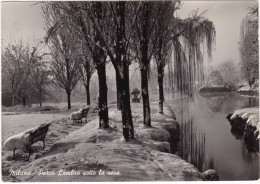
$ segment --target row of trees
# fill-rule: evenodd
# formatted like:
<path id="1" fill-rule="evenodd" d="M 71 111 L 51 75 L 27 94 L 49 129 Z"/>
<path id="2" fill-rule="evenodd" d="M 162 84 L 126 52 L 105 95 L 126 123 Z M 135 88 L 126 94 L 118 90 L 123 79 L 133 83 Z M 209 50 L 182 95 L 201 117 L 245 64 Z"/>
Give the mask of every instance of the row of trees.
<path id="1" fill-rule="evenodd" d="M 48 31 L 45 39 L 51 46 L 55 63 L 65 62 L 65 68 L 58 70 L 56 78 L 59 81 L 60 73 L 65 72 L 62 77 L 67 79 L 66 87 L 64 86 L 69 98 L 70 92 L 73 88 L 74 83 L 71 77 L 75 76 L 73 72 L 74 64 L 79 63 L 82 57 L 89 70 L 94 65 L 97 71 L 99 82 L 99 124 L 100 128 L 109 128 L 107 100 L 106 69 L 106 63 L 111 62 L 115 70 L 117 89 L 117 106 L 121 111 L 122 115 L 123 133 L 125 140 L 134 139 L 134 130 L 130 103 L 129 80 L 129 65 L 133 62 L 138 62 L 141 74 L 141 87 L 143 103 L 143 125 L 150 127 L 151 123 L 149 98 L 148 83 L 148 76 L 152 57 L 156 60 L 158 72 L 159 96 L 159 102 L 160 112 L 163 113 L 163 104 L 164 100 L 163 89 L 164 68 L 174 50 L 175 68 L 178 74 L 177 77 L 178 85 L 184 92 L 191 92 L 193 83 L 197 78 L 196 68 L 201 68 L 201 63 L 203 59 L 201 52 L 201 44 L 206 43 L 210 55 L 215 36 L 215 31 L 213 23 L 204 18 L 196 11 L 192 14 L 190 18 L 184 20 L 174 17 L 174 12 L 181 8 L 181 3 L 176 1 L 172 2 L 168 1 L 164 2 L 129 2 L 121 1 L 119 2 L 48 2 L 42 5 Z M 91 78 L 91 75 L 85 78 L 87 79 Z"/>
<path id="2" fill-rule="evenodd" d="M 249 12 L 242 22 L 241 26 L 240 37 L 240 45 L 241 65 L 241 69 L 243 76 L 248 82 L 250 86 L 255 82 L 255 80 L 259 78 L 259 55 L 258 57 L 259 52 L 258 31 L 258 5 L 254 5 L 256 6 L 251 7 Z"/>
<path id="3" fill-rule="evenodd" d="M 45 19 L 47 33 L 45 38 L 45 42 L 48 46 L 51 57 L 51 61 L 49 66 L 51 73 L 51 77 L 57 86 L 61 87 L 66 91 L 68 100 L 68 108 L 71 109 L 70 94 L 79 79 L 86 87 L 88 103 L 90 105 L 89 88 L 89 83 L 94 72 L 97 71 L 99 86 L 99 97 L 98 101 L 99 111 L 99 127 L 104 129 L 109 127 L 109 123 L 107 99 L 106 64 L 111 62 L 115 71 L 117 91 L 117 106 L 122 115 L 123 135 L 126 140 L 134 139 L 134 129 L 131 110 L 129 84 L 129 67 L 133 62 L 138 63 L 140 69 L 142 98 L 143 104 L 143 122 L 144 126 L 151 127 L 148 80 L 151 67 L 151 62 L 155 61 L 158 74 L 159 98 L 159 112 L 163 113 L 164 94 L 163 89 L 163 83 L 165 72 L 165 66 L 168 65 L 171 84 L 175 83 L 177 88 L 186 93 L 191 95 L 195 81 L 199 81 L 203 78 L 201 74 L 202 70 L 203 56 L 201 52 L 202 48 L 205 44 L 210 56 L 215 38 L 215 29 L 213 23 L 203 17 L 205 12 L 199 14 L 198 11 L 192 11 L 188 19 L 181 19 L 176 16 L 176 11 L 180 9 L 182 5 L 180 1 L 173 1 L 151 2 L 147 1 L 139 2 L 128 2 L 124 1 L 116 2 L 70 2 L 48 2 L 42 3 L 42 8 Z"/>

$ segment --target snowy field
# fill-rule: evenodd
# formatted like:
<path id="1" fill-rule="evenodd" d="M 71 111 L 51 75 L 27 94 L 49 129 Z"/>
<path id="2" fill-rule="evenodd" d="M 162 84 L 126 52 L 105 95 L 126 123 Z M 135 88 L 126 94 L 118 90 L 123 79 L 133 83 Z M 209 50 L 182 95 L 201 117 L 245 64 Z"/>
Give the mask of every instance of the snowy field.
<path id="1" fill-rule="evenodd" d="M 38 157 L 46 153 L 50 148 L 53 144 L 70 133 L 82 127 L 77 125 L 73 127 L 72 122 L 69 118 L 70 113 L 85 105 L 83 103 L 79 104 L 72 104 L 73 110 L 66 110 L 65 105 L 59 103 L 59 107 L 64 108 L 60 110 L 55 109 L 50 111 L 39 111 L 37 112 L 34 110 L 40 107 L 34 107 L 30 108 L 28 107 L 24 108 L 20 107 L 15 107 L 17 111 L 13 113 L 11 108 L 4 108 L 5 112 L 2 112 L 2 145 L 5 140 L 9 137 L 24 131 L 40 125 L 44 123 L 51 123 L 50 127 L 45 139 L 46 144 L 45 151 L 41 150 L 42 142 L 38 142 L 33 144 L 32 148 L 34 152 L 32 155 L 30 160 L 34 160 Z M 2 149 L 2 161 L 3 180 L 8 181 L 20 181 L 7 175 L 9 175 L 10 168 L 14 169 L 18 169 L 22 166 L 28 164 L 24 160 L 28 155 L 28 153 L 24 153 L 18 150 L 16 151 L 17 161 L 14 162 L 12 159 L 12 152 Z M 90 121 L 97 118 L 97 113 L 90 109 L 88 116 L 88 121 Z M 53 104 L 49 104 L 47 105 L 53 107 Z"/>
<path id="2" fill-rule="evenodd" d="M 28 114 L 6 115 L 2 115 L 2 143 L 7 138 L 15 134 L 19 133 L 23 131 L 40 125 L 44 123 L 49 123 L 55 120 L 58 120 L 64 118 L 68 118 L 69 116 L 69 112 L 67 113 L 58 113 L 38 114 L 34 114 L 36 113 Z"/>

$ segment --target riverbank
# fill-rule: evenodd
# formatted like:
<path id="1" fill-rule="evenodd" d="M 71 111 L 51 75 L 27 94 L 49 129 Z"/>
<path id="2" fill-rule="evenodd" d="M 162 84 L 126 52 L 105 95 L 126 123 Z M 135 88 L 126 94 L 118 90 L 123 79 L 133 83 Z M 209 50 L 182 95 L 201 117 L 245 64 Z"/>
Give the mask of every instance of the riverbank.
<path id="1" fill-rule="evenodd" d="M 103 130 L 98 128 L 98 119 L 94 119 L 79 129 L 72 132 L 52 145 L 49 150 L 30 162 L 17 167 L 10 167 L 9 169 L 13 170 L 14 177 L 19 181 L 168 181 L 175 180 L 180 181 L 187 180 L 191 181 L 200 180 L 198 170 L 192 165 L 183 160 L 178 156 L 169 153 L 174 145 L 169 143 L 170 140 L 177 138 L 173 135 L 178 132 L 179 126 L 176 120 L 174 120 L 170 108 L 165 106 L 165 115 L 158 114 L 158 107 L 157 103 L 151 103 L 151 108 L 152 128 L 147 128 L 142 125 L 142 103 L 137 104 L 132 104 L 132 110 L 135 129 L 135 140 L 126 142 L 123 138 L 122 133 L 121 113 L 114 107 L 109 108 L 110 124 L 111 129 Z M 10 160 L 11 163 L 16 162 Z M 47 137 L 51 135 L 47 134 Z"/>
<path id="2" fill-rule="evenodd" d="M 244 86 L 246 87 L 241 87 L 240 90 L 239 88 L 237 92 L 242 95 L 255 96 L 259 96 L 259 87 L 253 88 L 248 87 L 250 86 Z"/>
<path id="3" fill-rule="evenodd" d="M 232 131 L 236 133 L 241 136 L 244 136 L 244 138 L 247 148 L 250 152 L 259 152 L 259 145 L 260 133 L 259 135 L 260 128 L 259 109 L 259 107 L 254 107 L 252 108 L 246 108 L 238 110 L 235 111 L 232 115 L 230 114 L 227 118 L 230 122 L 232 129 Z"/>

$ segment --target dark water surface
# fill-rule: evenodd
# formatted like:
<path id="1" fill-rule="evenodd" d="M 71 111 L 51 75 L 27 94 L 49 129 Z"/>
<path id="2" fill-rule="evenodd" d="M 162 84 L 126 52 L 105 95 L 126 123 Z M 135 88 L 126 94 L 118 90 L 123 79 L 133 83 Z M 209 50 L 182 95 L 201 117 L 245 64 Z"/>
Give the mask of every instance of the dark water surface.
<path id="1" fill-rule="evenodd" d="M 199 170 L 204 172 L 209 169 L 215 169 L 219 172 L 220 180 L 257 180 L 259 177 L 259 153 L 249 153 L 246 147 L 243 139 L 231 133 L 231 127 L 226 117 L 228 114 L 233 112 L 238 109 L 257 106 L 259 105 L 259 97 L 244 97 L 236 93 L 223 93 L 219 94 L 209 93 L 208 94 L 198 95 L 192 100 L 182 97 L 170 97 L 167 102 L 172 108 L 181 127 L 181 140 L 179 144 L 179 148 L 176 154 L 196 166 Z"/>

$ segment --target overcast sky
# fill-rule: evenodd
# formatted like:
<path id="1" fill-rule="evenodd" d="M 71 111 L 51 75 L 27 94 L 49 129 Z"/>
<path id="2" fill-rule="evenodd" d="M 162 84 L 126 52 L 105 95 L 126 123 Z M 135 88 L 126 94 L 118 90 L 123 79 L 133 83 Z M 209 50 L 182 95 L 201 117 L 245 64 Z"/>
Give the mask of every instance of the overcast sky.
<path id="1" fill-rule="evenodd" d="M 178 13 L 179 17 L 186 18 L 192 10 L 199 9 L 200 13 L 207 9 L 205 16 L 214 23 L 216 30 L 216 45 L 212 60 L 213 60 L 213 63 L 218 63 L 223 61 L 227 59 L 232 59 L 238 62 L 240 61 L 239 50 L 239 44 L 238 46 L 240 31 L 240 25 L 242 20 L 248 12 L 248 7 L 254 5 L 257 1 L 212 1 L 208 2 L 204 1 L 184 1 L 182 8 Z M 39 5 L 32 5 L 35 3 L 29 2 L 2 2 L 2 40 L 4 44 L 9 42 L 11 38 L 17 40 L 23 38 L 24 41 L 33 42 L 34 40 L 39 41 L 37 40 L 43 39 L 45 32 L 43 28 L 44 26 L 44 18 L 43 20 L 41 9 Z"/>

